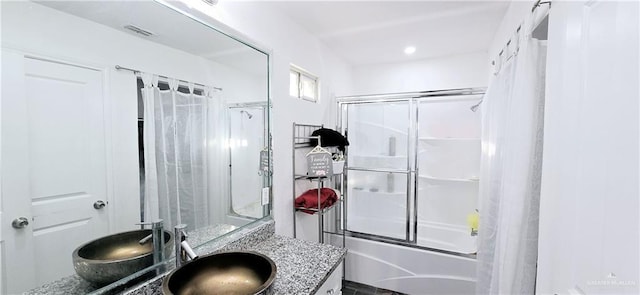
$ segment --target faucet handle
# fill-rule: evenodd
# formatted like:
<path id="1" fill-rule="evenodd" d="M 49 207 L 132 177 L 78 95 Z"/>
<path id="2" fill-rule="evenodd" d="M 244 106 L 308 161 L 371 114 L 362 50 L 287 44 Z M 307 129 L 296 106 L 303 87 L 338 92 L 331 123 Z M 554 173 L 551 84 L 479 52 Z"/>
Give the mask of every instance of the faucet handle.
<path id="1" fill-rule="evenodd" d="M 141 229 L 144 229 L 144 226 L 147 225 L 151 225 L 152 227 L 153 228 L 151 229 L 160 227 L 161 229 L 163 226 L 163 221 L 162 219 L 158 219 L 153 221 L 147 222 L 140 222 L 135 224 L 141 226 Z"/>
<path id="2" fill-rule="evenodd" d="M 179 231 L 184 237 L 188 236 L 187 233 L 187 225 L 183 223 L 179 224 L 174 227 L 174 229 L 177 233 Z"/>
<path id="3" fill-rule="evenodd" d="M 187 225 L 185 224 L 179 224 L 174 227 L 174 234 L 176 235 L 176 239 L 180 238 L 182 240 L 180 241 L 184 241 L 188 236 L 187 231 L 186 232 Z"/>

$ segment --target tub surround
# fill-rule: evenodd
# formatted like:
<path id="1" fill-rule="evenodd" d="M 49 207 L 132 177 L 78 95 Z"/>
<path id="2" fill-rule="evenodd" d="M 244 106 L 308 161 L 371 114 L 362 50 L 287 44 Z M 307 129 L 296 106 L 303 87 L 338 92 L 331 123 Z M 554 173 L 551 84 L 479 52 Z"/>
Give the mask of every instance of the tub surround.
<path id="1" fill-rule="evenodd" d="M 273 285 L 273 294 L 314 294 L 340 264 L 344 260 L 347 249 L 275 235 L 275 223 L 271 220 L 267 222 L 241 229 L 238 231 L 210 242 L 199 247 L 195 250 L 200 256 L 215 252 L 234 251 L 253 251 L 269 256 L 277 265 L 277 275 Z M 74 275 L 43 286 L 25 293 L 29 295 L 50 294 L 86 294 L 90 292 L 96 292 L 93 294 L 106 294 L 110 292 L 95 289 L 87 282 Z M 129 295 L 139 295 L 162 294 L 161 286 L 162 280 L 169 272 L 151 279 L 123 293 Z M 192 234 L 188 240 L 203 238 Z M 168 264 L 169 271 L 173 269 L 174 265 L 170 260 Z M 208 230 L 207 234 L 216 233 Z"/>

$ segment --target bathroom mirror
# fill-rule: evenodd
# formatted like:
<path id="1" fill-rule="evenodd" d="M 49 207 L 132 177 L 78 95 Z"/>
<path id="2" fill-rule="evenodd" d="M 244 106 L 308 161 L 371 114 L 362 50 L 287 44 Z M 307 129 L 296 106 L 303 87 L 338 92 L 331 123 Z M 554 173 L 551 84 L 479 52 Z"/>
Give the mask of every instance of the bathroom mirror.
<path id="1" fill-rule="evenodd" d="M 204 22 L 182 12 L 186 5 L 176 2 L 130 1 L 3 1 L 1 5 L 2 69 L 2 203 L 2 267 L 13 271 L 5 273 L 0 289 L 3 294 L 20 293 L 56 280 L 77 279 L 71 261 L 72 251 L 85 242 L 111 234 L 140 228 L 139 223 L 162 219 L 167 230 L 180 223 L 187 224 L 189 231 L 205 231 L 207 239 L 212 239 L 269 215 L 269 204 L 262 198 L 271 182 L 269 127 L 269 55 L 219 23 Z"/>

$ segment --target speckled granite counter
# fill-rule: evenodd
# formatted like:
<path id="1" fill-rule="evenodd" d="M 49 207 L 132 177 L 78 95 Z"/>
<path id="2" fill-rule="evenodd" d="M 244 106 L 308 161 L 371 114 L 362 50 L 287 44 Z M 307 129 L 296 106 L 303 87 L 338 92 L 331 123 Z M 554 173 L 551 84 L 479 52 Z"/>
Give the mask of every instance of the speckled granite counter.
<path id="1" fill-rule="evenodd" d="M 211 252 L 219 252 L 239 250 L 246 251 L 255 251 L 270 257 L 275 263 L 277 267 L 277 273 L 273 288 L 273 293 L 285 295 L 294 294 L 298 295 L 313 294 L 319 289 L 329 276 L 342 261 L 346 254 L 346 249 L 276 235 L 272 235 L 263 240 L 257 238 L 252 241 L 240 240 L 228 244 L 219 249 L 204 248 L 197 251 L 199 255 Z M 163 276 L 160 276 L 125 294 L 128 295 L 157 295 L 162 294 L 161 287 Z"/>
<path id="2" fill-rule="evenodd" d="M 103 294 L 106 292 L 100 290 L 75 274 L 46 284 L 40 287 L 36 288 L 24 293 L 26 295 L 65 295 L 88 294 L 92 292 L 97 292 L 97 294 Z M 188 232 L 192 245 L 199 245 L 204 243 L 212 238 L 222 236 L 232 231 L 237 228 L 236 226 L 224 224 L 220 224 Z M 232 234 L 228 237 L 223 237 L 221 240 L 229 242 L 231 240 L 240 238 L 244 231 L 240 230 L 238 234 Z"/>
<path id="3" fill-rule="evenodd" d="M 318 243 L 305 241 L 276 235 L 273 235 L 265 241 L 253 246 L 236 248 L 226 247 L 223 249 L 228 251 L 235 250 L 240 250 L 255 251 L 270 257 L 275 263 L 277 267 L 277 274 L 273 289 L 275 294 L 314 294 L 329 276 L 342 261 L 346 254 L 346 249 Z"/>
<path id="4" fill-rule="evenodd" d="M 194 250 L 201 256 L 209 253 L 239 250 L 259 252 L 271 258 L 277 266 L 277 274 L 273 287 L 274 294 L 314 294 L 345 257 L 346 249 L 275 235 L 275 225 L 273 221 L 247 227 L 203 245 Z M 74 275 L 43 286 L 25 293 L 29 295 L 52 294 L 99 294 L 113 294 L 113 291 L 97 290 L 85 281 Z M 157 295 L 162 294 L 161 288 L 162 278 L 173 268 L 173 264 L 170 260 L 167 264 L 168 272 L 154 278 L 150 278 L 145 282 L 123 293 L 127 295 Z M 217 234 L 209 229 L 205 234 Z M 193 235 L 189 239 L 195 240 L 199 238 Z"/>

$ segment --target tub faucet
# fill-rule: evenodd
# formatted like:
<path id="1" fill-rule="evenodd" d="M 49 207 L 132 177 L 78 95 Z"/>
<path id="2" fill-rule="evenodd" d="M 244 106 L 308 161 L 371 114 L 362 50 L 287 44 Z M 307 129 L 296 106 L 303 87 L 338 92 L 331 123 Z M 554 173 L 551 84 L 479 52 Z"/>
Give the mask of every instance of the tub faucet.
<path id="1" fill-rule="evenodd" d="M 148 222 L 138 223 L 142 228 L 146 225 L 151 225 L 152 233 L 138 241 L 141 246 L 151 240 L 152 240 L 153 250 L 153 260 L 154 264 L 164 261 L 164 239 L 163 220 L 159 219 L 152 222 Z"/>
<path id="2" fill-rule="evenodd" d="M 174 243 L 175 254 L 176 268 L 179 268 L 189 260 L 194 260 L 198 258 L 198 256 L 191 247 L 186 240 L 188 236 L 186 232 L 187 224 L 181 224 L 174 227 Z"/>

